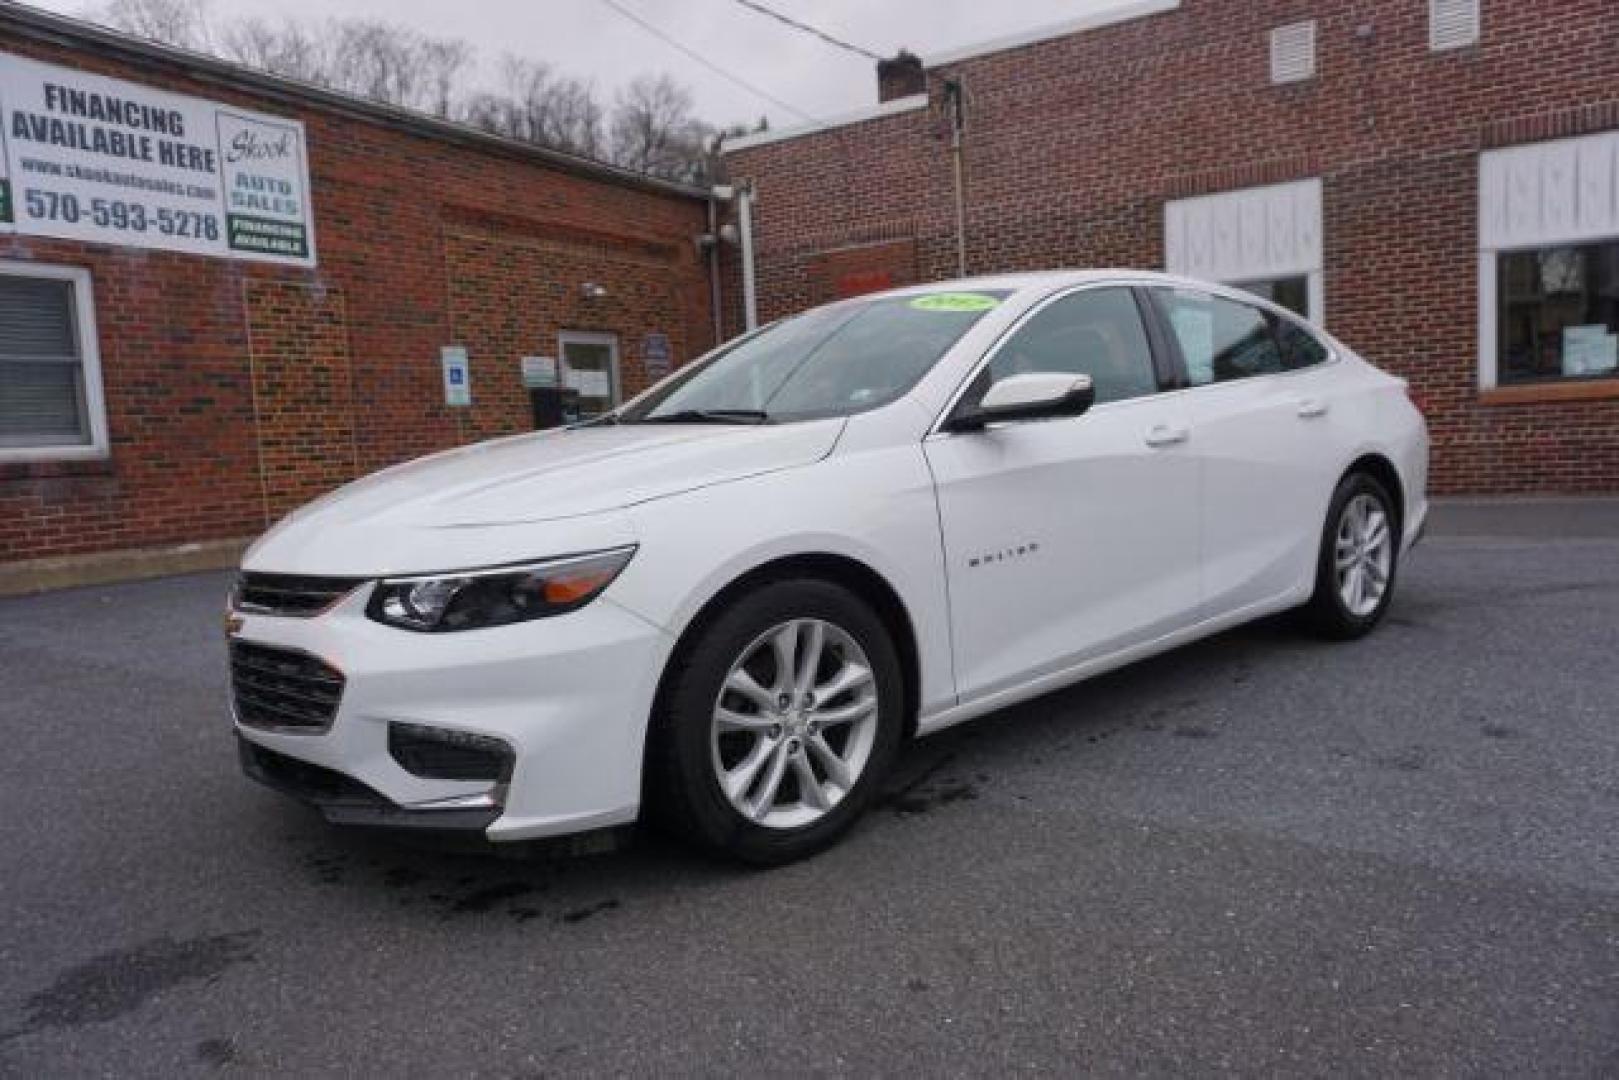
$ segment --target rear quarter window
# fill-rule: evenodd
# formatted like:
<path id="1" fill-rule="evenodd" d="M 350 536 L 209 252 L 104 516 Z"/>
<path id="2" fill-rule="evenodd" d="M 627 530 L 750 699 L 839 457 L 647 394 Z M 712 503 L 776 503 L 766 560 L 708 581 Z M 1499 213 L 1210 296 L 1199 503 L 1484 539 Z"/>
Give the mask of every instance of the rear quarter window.
<path id="1" fill-rule="evenodd" d="M 1283 371 L 1280 343 L 1274 332 L 1270 315 L 1251 305 L 1189 289 L 1160 290 L 1158 296 L 1185 363 L 1188 378 L 1194 387 L 1226 382 Z"/>
<path id="2" fill-rule="evenodd" d="M 1281 350 L 1284 370 L 1291 371 L 1301 370 L 1321 364 L 1330 358 L 1330 350 L 1312 331 L 1294 320 L 1282 318 L 1278 320 L 1277 335 Z"/>

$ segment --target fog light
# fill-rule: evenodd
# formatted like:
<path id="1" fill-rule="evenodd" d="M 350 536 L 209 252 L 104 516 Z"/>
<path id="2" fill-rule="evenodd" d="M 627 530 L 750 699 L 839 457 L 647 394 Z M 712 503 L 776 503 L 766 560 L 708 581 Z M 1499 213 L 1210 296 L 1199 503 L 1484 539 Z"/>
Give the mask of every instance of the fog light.
<path id="1" fill-rule="evenodd" d="M 409 723 L 390 723 L 388 731 L 389 754 L 406 771 L 419 778 L 504 783 L 509 780 L 515 756 L 511 746 L 498 738 L 449 729 Z"/>

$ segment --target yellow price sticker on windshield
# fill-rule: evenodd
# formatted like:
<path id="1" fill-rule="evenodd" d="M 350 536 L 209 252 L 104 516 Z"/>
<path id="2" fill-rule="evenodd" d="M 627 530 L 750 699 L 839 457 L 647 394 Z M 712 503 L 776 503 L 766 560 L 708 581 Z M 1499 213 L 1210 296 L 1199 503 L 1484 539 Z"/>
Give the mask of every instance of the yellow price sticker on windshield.
<path id="1" fill-rule="evenodd" d="M 910 301 L 909 307 L 917 310 L 941 312 L 979 312 L 991 309 L 999 303 L 995 297 L 976 293 L 939 293 L 918 297 Z"/>

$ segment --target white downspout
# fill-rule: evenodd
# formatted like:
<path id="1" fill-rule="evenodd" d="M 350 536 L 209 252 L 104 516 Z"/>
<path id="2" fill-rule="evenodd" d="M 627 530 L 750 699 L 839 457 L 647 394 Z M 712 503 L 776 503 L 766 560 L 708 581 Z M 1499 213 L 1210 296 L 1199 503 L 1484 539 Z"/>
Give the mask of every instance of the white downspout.
<path id="1" fill-rule="evenodd" d="M 720 260 L 721 244 L 719 226 L 718 202 L 722 188 L 710 185 L 707 203 L 708 244 L 707 254 L 712 330 L 712 347 L 716 348 L 724 341 L 723 322 L 723 305 L 720 278 Z"/>
<path id="2" fill-rule="evenodd" d="M 758 324 L 755 265 L 752 229 L 752 210 L 753 192 L 751 184 L 744 183 L 738 186 L 737 197 L 739 240 L 741 250 L 744 321 L 745 330 L 752 331 Z"/>

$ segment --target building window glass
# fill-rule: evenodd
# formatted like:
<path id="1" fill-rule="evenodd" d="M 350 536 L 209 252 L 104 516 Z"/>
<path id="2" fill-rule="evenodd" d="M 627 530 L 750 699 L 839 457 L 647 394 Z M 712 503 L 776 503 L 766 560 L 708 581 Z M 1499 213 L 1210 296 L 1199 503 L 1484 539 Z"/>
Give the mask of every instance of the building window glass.
<path id="1" fill-rule="evenodd" d="M 1287 309 L 1305 318 L 1309 318 L 1309 280 L 1307 274 L 1260 281 L 1239 283 L 1235 286 Z"/>
<path id="2" fill-rule="evenodd" d="M 1498 383 L 1504 384 L 1591 377 L 1613 377 L 1619 369 L 1619 243 L 1619 239 L 1600 243 L 1501 253 L 1498 257 L 1499 325 Z"/>
<path id="3" fill-rule="evenodd" d="M 609 411 L 617 405 L 620 399 L 619 347 L 616 335 L 600 333 L 564 332 L 559 340 L 561 382 L 564 389 L 564 418 L 569 422 L 590 419 Z"/>
<path id="4" fill-rule="evenodd" d="M 105 437 L 91 311 L 88 273 L 81 270 L 10 263 L 0 265 L 0 460 L 97 456 L 104 450 Z"/>

